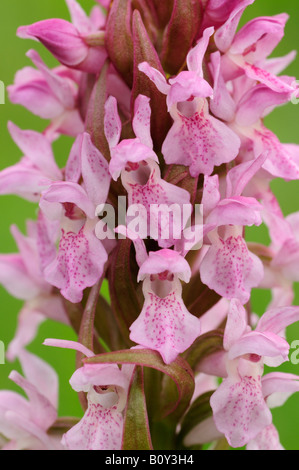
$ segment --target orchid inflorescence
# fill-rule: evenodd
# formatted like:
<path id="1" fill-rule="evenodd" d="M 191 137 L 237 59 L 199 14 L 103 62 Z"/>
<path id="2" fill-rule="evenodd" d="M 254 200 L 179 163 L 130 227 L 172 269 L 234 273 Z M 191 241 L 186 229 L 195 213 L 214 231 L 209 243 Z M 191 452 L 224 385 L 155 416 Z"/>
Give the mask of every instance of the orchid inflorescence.
<path id="1" fill-rule="evenodd" d="M 0 172 L 0 194 L 14 194 L 38 205 L 37 221 L 27 221 L 27 236 L 15 226 L 11 228 L 19 253 L 0 255 L 0 282 L 11 295 L 24 301 L 15 335 L 8 348 L 7 359 L 20 361 L 24 376 L 13 370 L 9 377 L 24 390 L 28 398 L 11 391 L 0 391 L 0 442 L 3 449 L 104 450 L 201 449 L 204 445 L 266 450 L 283 449 L 272 419 L 271 408 L 280 405 L 299 388 L 299 376 L 276 371 L 264 374 L 264 365 L 275 368 L 287 361 L 290 347 L 285 338 L 285 328 L 299 320 L 299 307 L 293 306 L 293 283 L 299 281 L 299 212 L 284 217 L 270 186 L 272 179 L 299 180 L 299 146 L 282 143 L 264 124 L 264 117 L 299 94 L 296 78 L 281 74 L 295 57 L 295 51 L 281 58 L 268 58 L 283 37 L 287 14 L 257 18 L 238 28 L 243 11 L 255 0 L 98 0 L 89 17 L 75 0 L 66 0 L 72 21 L 49 19 L 18 28 L 18 37 L 40 41 L 60 63 L 51 70 L 34 49 L 26 54 L 33 64 L 17 72 L 14 84 L 8 87 L 9 99 L 50 122 L 42 133 L 21 129 L 9 121 L 7 129 L 23 155 L 20 162 Z M 83 418 L 57 417 L 58 381 L 54 368 L 27 350 L 41 323 L 48 318 L 69 325 L 77 334 L 77 341 L 47 338 L 44 345 L 77 350 L 75 371 L 69 382 L 78 394 L 83 408 Z M 51 144 L 62 135 L 73 136 L 73 144 L 64 169 L 57 166 Z M 259 319 L 250 308 L 252 288 L 270 289 L 272 300 L 266 311 Z M 272 242 L 267 246 L 245 241 L 245 228 L 265 224 Z M 118 215 L 118 223 L 107 222 L 109 210 Z M 103 295 L 103 282 L 109 285 L 109 299 Z M 120 222 L 120 199 L 127 206 Z"/>

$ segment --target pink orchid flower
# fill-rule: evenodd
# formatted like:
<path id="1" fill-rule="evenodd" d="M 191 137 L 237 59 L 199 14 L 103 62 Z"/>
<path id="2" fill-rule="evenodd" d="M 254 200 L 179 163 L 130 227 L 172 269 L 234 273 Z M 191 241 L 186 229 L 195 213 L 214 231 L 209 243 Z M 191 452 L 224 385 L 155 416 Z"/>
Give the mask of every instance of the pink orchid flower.
<path id="1" fill-rule="evenodd" d="M 268 172 L 270 177 L 279 177 L 289 180 L 298 178 L 298 163 L 299 147 L 295 145 L 282 144 L 272 132 L 264 126 L 263 120 L 275 107 L 280 106 L 290 101 L 295 91 L 293 77 L 282 77 L 281 79 L 287 88 L 282 90 L 273 90 L 266 84 L 261 83 L 257 84 L 254 80 L 244 77 L 237 78 L 232 81 L 233 87 L 233 92 L 229 91 L 223 72 L 223 67 L 221 63 L 220 52 L 211 54 L 210 70 L 214 79 L 214 96 L 210 103 L 210 108 L 216 116 L 227 121 L 230 127 L 238 134 L 242 141 L 241 152 L 245 161 L 249 159 L 252 149 L 255 159 L 261 154 L 268 154 L 261 168 Z"/>
<path id="2" fill-rule="evenodd" d="M 269 396 L 269 392 L 263 390 L 262 377 L 264 364 L 272 366 L 277 366 L 288 360 L 289 345 L 280 335 L 281 331 L 291 324 L 298 320 L 299 311 L 297 307 L 288 307 L 269 310 L 261 317 L 254 332 L 247 324 L 247 314 L 245 310 L 237 299 L 232 299 L 224 334 L 224 354 L 218 352 L 217 356 L 206 359 L 200 367 L 203 372 L 208 371 L 213 374 L 217 368 L 217 375 L 225 377 L 221 384 L 212 396 L 210 401 L 213 412 L 214 420 L 218 430 L 223 433 L 232 447 L 241 447 L 248 443 L 266 428 L 272 424 L 272 416 L 265 398 Z M 293 389 L 293 382 L 289 381 L 291 394 Z"/>
<path id="3" fill-rule="evenodd" d="M 143 281 L 143 291 L 145 299 L 142 311 L 137 319 L 130 327 L 130 339 L 141 346 L 159 351 L 165 363 L 169 364 L 176 359 L 177 355 L 185 351 L 200 334 L 200 321 L 188 312 L 182 300 L 182 286 L 180 281 L 189 282 L 191 274 L 190 268 L 186 260 L 177 252 L 167 249 L 163 249 L 156 252 L 150 252 L 140 267 L 138 279 Z"/>
<path id="4" fill-rule="evenodd" d="M 245 73 L 250 79 L 260 82 L 276 92 L 290 92 L 294 91 L 293 87 L 280 78 L 268 71 L 260 67 L 266 58 L 270 55 L 281 40 L 284 34 L 284 29 L 286 22 L 289 18 L 287 14 L 282 14 L 271 17 L 265 17 L 255 18 L 244 26 L 236 33 L 237 26 L 240 19 L 240 11 L 236 10 L 230 16 L 226 23 L 218 29 L 215 35 L 215 42 L 217 47 L 221 52 L 225 53 L 223 59 L 223 67 L 226 80 L 239 76 Z"/>
<path id="5" fill-rule="evenodd" d="M 102 242 L 95 236 L 95 226 L 99 222 L 96 213 L 96 207 L 106 202 L 110 184 L 110 179 L 107 161 L 92 143 L 89 134 L 85 133 L 78 136 L 72 148 L 69 163 L 66 169 L 66 175 L 72 181 L 56 182 L 52 183 L 48 189 L 43 192 L 40 202 L 40 207 L 42 211 L 49 220 L 60 221 L 61 235 L 57 256 L 44 268 L 44 278 L 52 285 L 59 289 L 64 297 L 74 303 L 81 302 L 84 288 L 93 286 L 102 276 L 107 257 L 107 252 Z M 77 182 L 82 175 L 84 187 Z"/>
<path id="6" fill-rule="evenodd" d="M 87 392 L 88 407 L 82 419 L 63 436 L 62 441 L 63 446 L 69 450 L 121 450 L 123 427 L 123 411 L 126 405 L 129 382 L 128 374 L 122 370 L 120 370 L 116 364 L 84 364 L 81 368 L 77 369 L 70 379 L 70 383 L 73 389 L 77 392 Z M 91 357 L 95 354 L 79 343 L 61 340 L 47 339 L 44 343 L 45 345 L 65 348 L 71 348 L 83 353 L 87 357 Z"/>
<path id="7" fill-rule="evenodd" d="M 273 299 L 271 305 L 283 306 L 292 304 L 294 296 L 293 287 L 293 283 L 298 281 L 296 265 L 298 257 L 298 217 L 297 213 L 284 217 L 282 211 L 276 198 L 272 192 L 269 185 L 269 180 L 265 180 L 261 171 L 261 167 L 266 157 L 261 156 L 257 159 L 242 163 L 236 166 L 227 173 L 227 196 L 240 189 L 247 194 L 252 194 L 259 199 L 263 207 L 261 214 L 264 222 L 268 229 L 271 242 L 270 246 L 265 246 L 258 244 L 250 244 L 255 252 L 263 257 L 264 261 L 264 277 L 260 283 L 260 287 L 272 290 Z"/>
<path id="8" fill-rule="evenodd" d="M 185 190 L 169 183 L 162 179 L 157 156 L 153 150 L 153 145 L 150 133 L 150 122 L 151 110 L 147 96 L 139 95 L 135 102 L 135 109 L 133 123 L 133 129 L 136 135 L 136 139 L 125 139 L 119 142 L 121 131 L 121 122 L 117 110 L 117 103 L 115 98 L 111 96 L 106 103 L 105 128 L 105 134 L 110 147 L 111 159 L 109 166 L 110 173 L 115 180 L 121 175 L 122 184 L 128 193 L 129 206 L 135 205 L 144 209 L 140 215 L 140 224 L 147 228 L 145 236 L 149 235 L 159 241 L 159 245 L 167 248 L 173 245 L 174 241 L 169 233 L 170 217 L 169 210 L 174 204 L 179 209 L 181 216 L 176 218 L 173 225 L 177 225 L 174 229 L 179 237 L 191 214 L 192 210 L 190 203 L 190 194 Z M 187 205 L 190 211 L 184 210 Z M 130 207 L 126 216 L 129 217 Z M 167 236 L 162 234 L 167 230 Z M 156 206 L 158 213 L 153 210 Z M 161 217 L 159 222 L 159 212 Z"/>
<path id="9" fill-rule="evenodd" d="M 176 77 L 169 80 L 169 85 L 162 74 L 145 62 L 138 65 L 139 69 L 147 75 L 154 83 L 160 92 L 167 95 L 167 100 L 169 111 L 174 122 L 162 146 L 162 151 L 167 164 L 181 164 L 189 167 L 191 176 L 195 177 L 201 174 L 208 175 L 212 174 L 214 167 L 231 161 L 237 156 L 240 145 L 240 141 L 237 135 L 221 121 L 210 115 L 207 97 L 212 97 L 214 91 L 203 78 L 202 62 L 211 36 L 214 32 L 214 28 L 209 28 L 204 31 L 203 36 L 196 46 L 190 51 L 187 57 L 188 71 L 182 72 Z"/>
<path id="10" fill-rule="evenodd" d="M 242 182 L 229 193 L 227 198 L 222 199 L 219 190 L 219 177 L 215 176 L 206 176 L 204 182 L 204 188 L 202 201 L 204 217 L 206 241 L 207 245 L 200 264 L 200 273 L 202 282 L 206 284 L 226 299 L 239 298 L 244 304 L 248 301 L 252 288 L 258 286 L 262 280 L 264 273 L 262 263 L 258 257 L 249 251 L 243 236 L 243 226 L 260 225 L 262 221 L 261 214 L 262 207 L 255 198 L 241 196 L 248 180 L 244 177 Z"/>
<path id="11" fill-rule="evenodd" d="M 139 64 L 138 68 L 152 80 L 160 92 L 167 95 L 167 103 L 169 112 L 178 102 L 185 102 L 195 97 L 204 98 L 211 97 L 213 94 L 213 90 L 207 81 L 203 77 L 203 59 L 209 43 L 210 38 L 214 32 L 214 28 L 209 28 L 204 31 L 203 36 L 198 42 L 196 46 L 187 54 L 187 63 L 188 71 L 181 72 L 174 78 L 169 79 L 169 84 L 163 75 L 157 70 L 152 67 L 146 62 Z"/>

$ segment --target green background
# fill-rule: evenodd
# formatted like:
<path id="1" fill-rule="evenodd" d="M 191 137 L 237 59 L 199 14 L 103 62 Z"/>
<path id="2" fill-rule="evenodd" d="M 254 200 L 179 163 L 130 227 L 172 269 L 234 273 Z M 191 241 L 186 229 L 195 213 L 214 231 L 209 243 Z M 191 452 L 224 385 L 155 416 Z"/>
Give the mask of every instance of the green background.
<path id="1" fill-rule="evenodd" d="M 49 66 L 55 66 L 56 62 L 48 52 L 39 44 L 29 40 L 21 40 L 14 35 L 18 26 L 29 24 L 47 18 L 70 18 L 64 0 L 11 0 L 7 2 L 1 2 L 0 27 L 0 78 L 6 86 L 13 83 L 15 72 L 25 66 L 32 64 L 24 55 L 31 48 L 37 49 Z M 75 353 L 71 351 L 44 347 L 42 343 L 46 337 L 69 339 L 76 339 L 72 331 L 67 327 L 47 320 L 40 328 L 37 337 L 28 349 L 47 361 L 55 368 L 60 376 L 59 403 L 59 416 L 81 416 L 81 409 L 76 393 L 71 390 L 68 381 L 74 370 Z M 299 48 L 299 37 L 298 33 L 299 17 L 298 0 L 256 0 L 254 4 L 248 8 L 242 19 L 242 24 L 254 17 L 270 15 L 286 12 L 290 15 L 285 37 L 275 51 L 275 56 L 280 56 Z M 6 104 L 0 106 L 0 137 L 1 147 L 0 170 L 19 161 L 21 154 L 9 136 L 7 129 L 7 121 L 11 120 L 22 128 L 42 131 L 47 123 L 31 114 L 20 106 L 11 104 L 6 96 Z M 0 200 L 0 253 L 16 252 L 16 248 L 10 232 L 10 225 L 17 224 L 24 232 L 26 219 L 35 219 L 37 207 L 16 197 L 2 196 Z M 287 449 L 299 451 L 299 434 L 297 426 L 299 422 L 299 393 L 292 396 L 284 406 L 273 410 L 273 420 L 279 431 L 282 445 Z M 277 134 L 281 141 L 286 143 L 290 142 L 299 144 L 298 120 L 299 116 L 299 106 L 289 104 L 274 111 L 266 120 L 266 125 Z M 15 333 L 17 314 L 23 303 L 12 298 L 0 285 L 0 339 L 7 345 Z M 279 200 L 285 215 L 299 210 L 299 182 L 286 182 L 277 180 L 272 183 L 273 189 Z M 53 144 L 58 164 L 63 166 L 67 158 L 72 141 L 69 137 L 63 137 Z M 7 378 L 12 369 L 20 370 L 18 362 L 0 365 L 0 389 L 20 390 Z M 262 314 L 270 299 L 269 293 L 265 291 L 253 291 L 253 308 L 256 313 Z M 262 226 L 248 230 L 247 235 L 249 240 L 268 243 L 267 230 Z M 295 325 L 287 329 L 287 338 L 289 342 L 299 339 L 299 325 Z M 299 375 L 299 366 L 290 363 L 282 365 L 281 370 Z M 289 67 L 286 73 L 299 78 L 298 59 Z M 95 3 L 91 0 L 84 0 L 80 2 L 88 12 Z M 299 290 L 296 285 L 295 304 L 299 305 Z"/>

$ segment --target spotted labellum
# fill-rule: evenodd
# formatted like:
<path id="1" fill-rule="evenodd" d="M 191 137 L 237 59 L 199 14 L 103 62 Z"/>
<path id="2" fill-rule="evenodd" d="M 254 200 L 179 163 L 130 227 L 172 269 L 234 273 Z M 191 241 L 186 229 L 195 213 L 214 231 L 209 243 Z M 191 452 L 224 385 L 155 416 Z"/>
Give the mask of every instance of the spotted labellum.
<path id="1" fill-rule="evenodd" d="M 0 284 L 14 297 L 24 302 L 6 353 L 7 361 L 20 360 L 21 370 L 8 376 L 23 392 L 0 390 L 0 448 L 8 450 L 91 450 L 212 449 L 283 450 L 278 429 L 274 426 L 271 409 L 299 390 L 299 376 L 275 369 L 290 360 L 286 329 L 299 321 L 299 307 L 294 305 L 294 283 L 299 281 L 299 212 L 284 216 L 270 184 L 278 177 L 288 182 L 299 179 L 299 146 L 282 143 L 263 121 L 274 108 L 299 98 L 298 81 L 282 73 L 296 54 L 274 59 L 272 54 L 283 37 L 288 14 L 255 18 L 241 27 L 242 14 L 255 0 L 97 0 L 89 15 L 77 0 L 65 0 L 71 17 L 47 19 L 17 28 L 18 38 L 38 41 L 56 59 L 56 66 L 50 68 L 35 49 L 28 50 L 29 65 L 18 71 L 8 90 L 9 99 L 47 122 L 42 133 L 7 122 L 9 134 L 21 153 L 19 161 L 0 172 L 0 195 L 15 195 L 36 206 L 36 220 L 27 220 L 25 234 L 15 225 L 10 228 L 18 250 L 0 255 Z M 45 338 L 43 345 L 51 356 L 57 347 L 63 364 L 67 348 L 77 352 L 72 376 L 59 379 L 70 384 L 69 393 L 78 395 L 83 410 L 80 418 L 58 416 L 58 374 L 43 360 L 28 350 L 42 323 L 49 319 L 67 326 L 77 340 Z M 268 289 L 271 300 L 260 317 L 252 309 L 252 289 Z M 269 246 L 249 242 L 246 229 L 264 224 L 270 239 Z M 63 135 L 72 140 L 62 168 L 57 164 L 53 145 Z"/>

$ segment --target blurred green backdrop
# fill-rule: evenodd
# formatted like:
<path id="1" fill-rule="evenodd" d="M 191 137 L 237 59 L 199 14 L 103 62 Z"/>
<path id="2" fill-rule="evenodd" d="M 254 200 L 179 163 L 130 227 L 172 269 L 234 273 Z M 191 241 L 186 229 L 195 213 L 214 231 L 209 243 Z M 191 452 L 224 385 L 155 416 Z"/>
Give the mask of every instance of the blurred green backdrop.
<path id="1" fill-rule="evenodd" d="M 38 43 L 19 39 L 15 35 L 18 26 L 32 23 L 43 19 L 59 17 L 69 19 L 68 12 L 64 0 L 11 0 L 1 3 L 0 30 L 0 78 L 6 86 L 13 83 L 14 75 L 18 69 L 31 64 L 24 54 L 31 48 L 35 48 L 50 67 L 57 64 L 50 54 Z M 48 361 L 58 372 L 60 379 L 60 395 L 59 416 L 81 416 L 81 409 L 76 393 L 72 391 L 68 381 L 74 370 L 75 355 L 72 351 L 49 348 L 42 345 L 43 340 L 48 337 L 75 339 L 73 332 L 67 327 L 48 321 L 41 326 L 37 337 L 28 349 Z M 7 121 L 11 120 L 22 128 L 42 131 L 47 123 L 32 115 L 20 106 L 12 105 L 6 96 L 6 104 L 0 106 L 0 135 L 1 147 L 0 170 L 17 162 L 22 155 L 11 139 L 7 130 Z M 248 8 L 242 19 L 242 24 L 254 17 L 270 15 L 286 12 L 290 15 L 285 37 L 275 52 L 275 56 L 283 55 L 294 49 L 299 49 L 299 37 L 298 33 L 299 15 L 298 0 L 256 0 L 254 4 Z M 15 252 L 16 248 L 10 233 L 10 225 L 17 224 L 24 232 L 26 219 L 36 219 L 36 206 L 15 197 L 0 197 L 0 252 L 5 253 Z M 282 445 L 287 449 L 299 451 L 299 434 L 297 426 L 299 419 L 299 394 L 291 397 L 283 407 L 273 410 L 274 423 L 279 431 Z M 274 111 L 266 120 L 266 125 L 277 134 L 282 142 L 291 142 L 299 144 L 299 106 L 290 104 Z M 9 296 L 0 285 L 0 339 L 7 345 L 15 333 L 17 314 L 23 304 Z M 299 210 L 299 182 L 286 183 L 277 179 L 272 185 L 285 215 Z M 11 364 L 0 365 L 0 389 L 20 390 L 7 378 L 12 369 L 20 370 L 18 362 Z M 54 143 L 54 150 L 59 164 L 63 166 L 67 158 L 72 141 L 70 138 L 64 137 Z M 262 314 L 269 301 L 269 292 L 254 290 L 253 295 L 253 308 L 256 313 Z M 268 243 L 268 234 L 263 227 L 248 230 L 248 240 Z M 287 329 L 287 338 L 290 343 L 299 338 L 299 325 L 295 325 Z M 281 370 L 299 375 L 299 366 L 289 363 L 282 366 Z M 299 78 L 298 58 L 285 73 Z M 93 0 L 81 0 L 80 2 L 88 12 L 94 4 Z M 295 304 L 299 305 L 299 290 L 296 286 Z"/>

